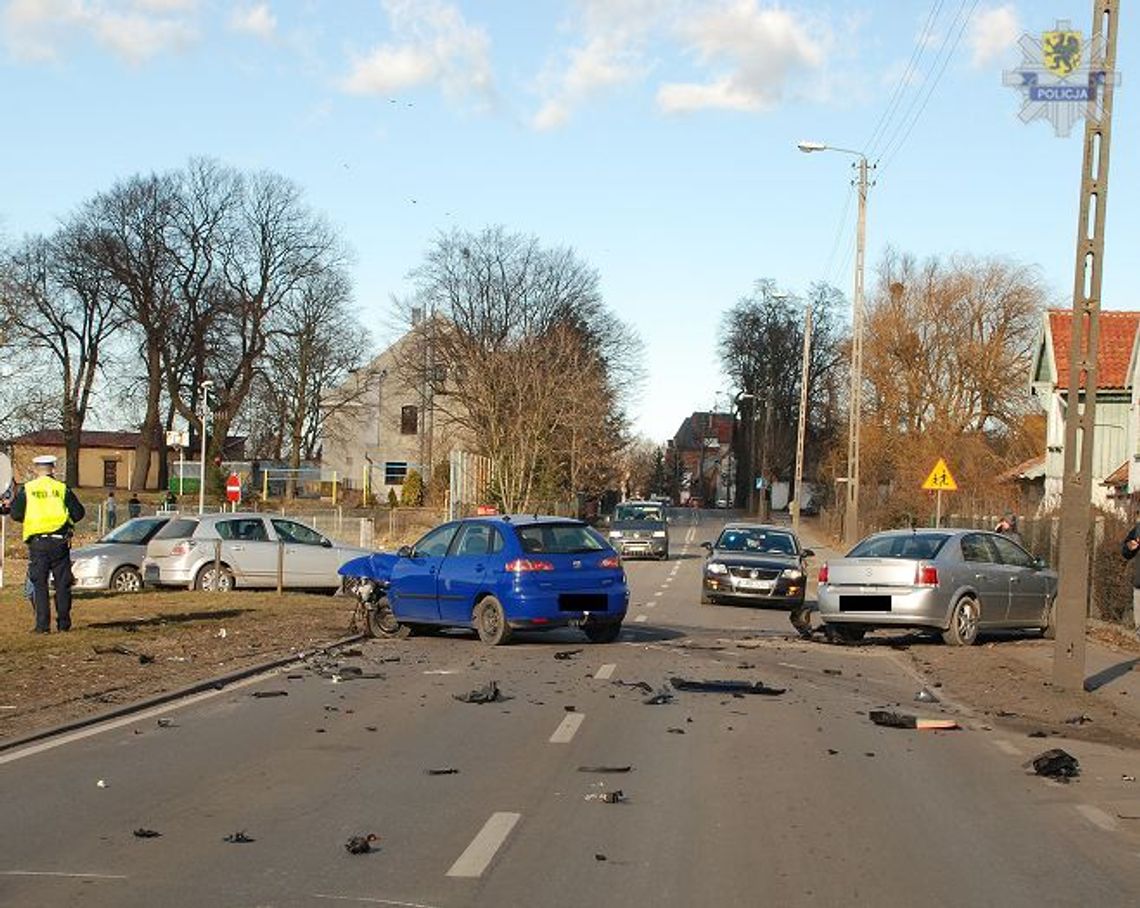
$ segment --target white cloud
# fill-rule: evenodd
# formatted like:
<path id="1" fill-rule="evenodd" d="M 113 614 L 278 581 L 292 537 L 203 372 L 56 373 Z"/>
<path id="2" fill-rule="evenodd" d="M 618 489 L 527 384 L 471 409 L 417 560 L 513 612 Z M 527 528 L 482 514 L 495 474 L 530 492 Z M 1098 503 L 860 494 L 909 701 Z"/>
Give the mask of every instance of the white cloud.
<path id="1" fill-rule="evenodd" d="M 679 24 L 679 36 L 700 63 L 714 72 L 707 81 L 667 83 L 659 88 L 657 100 L 662 110 L 673 114 L 705 108 L 720 108 L 747 111 L 762 111 L 774 108 L 783 100 L 793 78 L 801 74 L 813 75 L 822 71 L 832 40 L 830 29 L 823 23 L 778 7 L 760 8 L 755 0 L 733 0 L 710 11 L 705 7 Z"/>
<path id="2" fill-rule="evenodd" d="M 455 5 L 443 0 L 384 0 L 383 5 L 388 16 L 394 40 L 377 46 L 368 53 L 355 59 L 349 73 L 340 83 L 344 91 L 356 94 L 385 94 L 423 85 L 436 84 L 449 97 L 476 96 L 487 100 L 493 93 L 493 77 L 489 54 L 490 42 L 484 29 L 468 23 Z"/>
<path id="3" fill-rule="evenodd" d="M 59 58 L 62 46 L 74 37 L 93 39 L 130 63 L 139 63 L 163 51 L 182 49 L 194 41 L 198 34 L 193 20 L 198 7 L 198 0 L 9 0 L 0 17 L 3 40 L 12 56 L 27 60 L 49 60 Z"/>
<path id="4" fill-rule="evenodd" d="M 972 52 L 971 62 L 974 67 L 982 67 L 1001 57 L 1005 51 L 1016 43 L 1023 30 L 1020 24 L 1014 5 L 1010 4 L 979 11 L 972 17 L 967 34 L 967 42 Z"/>
<path id="5" fill-rule="evenodd" d="M 230 28 L 236 31 L 248 33 L 265 40 L 271 39 L 276 32 L 277 20 L 273 14 L 268 3 L 263 2 L 247 8 L 234 10 L 231 15 L 229 21 Z"/>

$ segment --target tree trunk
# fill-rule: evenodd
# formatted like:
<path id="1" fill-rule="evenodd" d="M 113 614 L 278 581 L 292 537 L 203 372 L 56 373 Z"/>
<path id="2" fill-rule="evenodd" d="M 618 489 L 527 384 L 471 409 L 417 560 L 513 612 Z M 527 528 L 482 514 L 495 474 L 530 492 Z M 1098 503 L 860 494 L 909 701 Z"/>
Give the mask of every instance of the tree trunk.
<path id="1" fill-rule="evenodd" d="M 162 376 L 159 343 L 151 341 L 147 346 L 148 384 L 146 413 L 140 431 L 140 438 L 136 448 L 136 453 L 131 485 L 131 489 L 144 490 L 148 488 L 147 481 L 155 438 L 160 428 L 161 422 L 159 409 L 161 400 Z"/>

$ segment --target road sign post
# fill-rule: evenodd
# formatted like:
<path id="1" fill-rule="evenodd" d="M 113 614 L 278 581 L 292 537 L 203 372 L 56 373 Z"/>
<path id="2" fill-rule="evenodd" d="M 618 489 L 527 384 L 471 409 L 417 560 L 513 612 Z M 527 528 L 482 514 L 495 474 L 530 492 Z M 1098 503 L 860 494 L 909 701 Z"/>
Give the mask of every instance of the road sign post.
<path id="1" fill-rule="evenodd" d="M 231 503 L 232 509 L 236 510 L 236 506 L 241 500 L 241 480 L 237 473 L 231 473 L 227 479 L 226 484 L 226 494 L 227 500 Z"/>

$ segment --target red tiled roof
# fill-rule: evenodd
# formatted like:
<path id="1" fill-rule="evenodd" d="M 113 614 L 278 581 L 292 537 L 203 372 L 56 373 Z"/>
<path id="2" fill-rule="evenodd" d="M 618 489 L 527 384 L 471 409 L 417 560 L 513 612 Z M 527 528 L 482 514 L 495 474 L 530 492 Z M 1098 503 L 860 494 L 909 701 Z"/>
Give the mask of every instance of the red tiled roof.
<path id="1" fill-rule="evenodd" d="M 1044 477 L 1045 455 L 1039 456 L 1029 459 L 1004 472 L 997 477 L 998 483 L 1010 482 L 1022 479 L 1036 479 Z"/>
<path id="2" fill-rule="evenodd" d="M 1128 387 L 1129 377 L 1127 373 L 1137 329 L 1140 324 L 1140 311 L 1101 310 L 1099 320 L 1100 333 L 1097 366 L 1097 386 L 1103 389 L 1123 389 Z M 1056 368 L 1057 385 L 1062 388 L 1067 387 L 1069 378 L 1069 355 L 1072 327 L 1072 313 L 1068 310 L 1049 309 L 1048 319 Z"/>
<path id="3" fill-rule="evenodd" d="M 80 446 L 84 448 L 110 448 L 135 449 L 141 437 L 139 432 L 119 431 L 81 431 L 80 436 Z M 64 443 L 63 432 L 57 429 L 50 429 L 27 433 L 10 440 L 10 444 L 26 446 L 63 447 Z"/>
<path id="4" fill-rule="evenodd" d="M 1129 465 L 1126 460 L 1103 480 L 1103 485 L 1108 486 L 1118 486 L 1127 484 L 1129 476 Z"/>

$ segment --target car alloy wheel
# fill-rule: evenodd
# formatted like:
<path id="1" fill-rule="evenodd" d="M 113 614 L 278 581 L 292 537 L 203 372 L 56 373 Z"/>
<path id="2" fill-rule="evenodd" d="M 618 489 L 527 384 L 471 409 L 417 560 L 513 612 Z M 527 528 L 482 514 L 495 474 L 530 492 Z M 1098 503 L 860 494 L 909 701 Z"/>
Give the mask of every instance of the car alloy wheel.
<path id="1" fill-rule="evenodd" d="M 381 596 L 367 613 L 367 632 L 370 637 L 405 638 L 411 633 L 410 627 L 401 623 L 393 613 L 387 596 Z"/>
<path id="2" fill-rule="evenodd" d="M 487 596 L 476 606 L 476 629 L 482 641 L 492 646 L 505 644 L 510 639 L 511 631 L 502 606 L 498 599 L 492 596 Z"/>
<path id="3" fill-rule="evenodd" d="M 137 570 L 129 566 L 124 566 L 117 569 L 111 577 L 109 585 L 110 589 L 119 593 L 130 593 L 139 592 L 142 587 L 142 578 Z"/>
<path id="4" fill-rule="evenodd" d="M 202 591 L 217 592 L 231 592 L 234 587 L 234 577 L 230 570 L 224 565 L 220 567 L 215 577 L 215 569 L 212 562 L 198 572 L 195 584 L 195 588 Z"/>
<path id="5" fill-rule="evenodd" d="M 980 622 L 980 613 L 979 606 L 976 600 L 969 596 L 963 596 L 955 605 L 952 612 L 948 629 L 941 634 L 945 644 L 956 646 L 970 646 L 977 640 Z"/>

